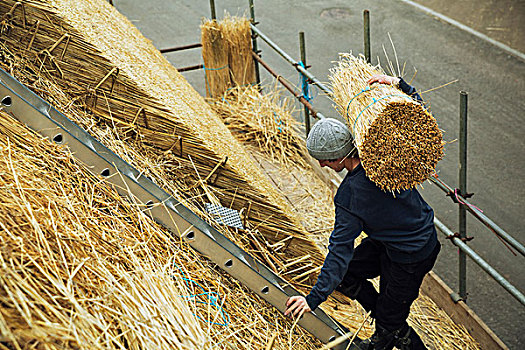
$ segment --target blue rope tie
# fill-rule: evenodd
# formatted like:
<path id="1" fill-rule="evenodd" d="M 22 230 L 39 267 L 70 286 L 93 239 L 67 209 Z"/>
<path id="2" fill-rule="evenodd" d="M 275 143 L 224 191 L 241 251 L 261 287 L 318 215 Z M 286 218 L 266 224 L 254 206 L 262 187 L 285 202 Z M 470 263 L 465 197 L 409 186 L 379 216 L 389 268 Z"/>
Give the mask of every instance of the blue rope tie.
<path id="1" fill-rule="evenodd" d="M 283 131 L 282 127 L 279 125 L 283 125 L 282 121 L 278 115 L 274 112 L 273 111 L 274 119 L 275 121 L 278 126 L 277 129 L 278 129 L 281 134 Z"/>
<path id="2" fill-rule="evenodd" d="M 227 63 L 225 66 L 217 68 L 206 68 L 205 64 L 203 62 L 203 66 L 205 77 L 205 81 L 207 89 L 210 95 L 210 97 L 213 97 L 211 91 L 209 84 L 208 79 L 206 72 L 207 70 L 210 71 L 216 71 L 224 69 L 230 66 Z"/>
<path id="3" fill-rule="evenodd" d="M 185 296 L 179 296 L 182 298 L 189 299 L 193 299 L 199 297 L 208 299 L 205 301 L 196 300 L 195 303 L 210 305 L 219 311 L 223 321 L 223 323 L 213 322 L 202 318 L 195 314 L 192 314 L 199 319 L 208 323 L 227 327 L 229 326 L 230 320 L 229 314 L 220 305 L 220 296 L 215 292 L 209 292 L 197 282 L 187 277 L 183 270 L 176 264 L 174 264 L 180 272 L 185 283 L 188 288 L 191 283 L 197 286 L 202 292 L 202 293 L 193 294 Z"/>
<path id="4" fill-rule="evenodd" d="M 301 97 L 305 98 L 305 100 L 309 102 L 313 99 L 310 93 L 310 89 L 309 85 L 308 80 L 304 74 L 300 73 L 299 72 L 301 83 L 300 81 L 301 87 L 302 95 Z M 302 67 L 306 69 L 305 65 L 301 60 L 297 63 Z"/>
<path id="5" fill-rule="evenodd" d="M 368 91 L 372 90 L 370 86 L 368 86 L 364 88 L 366 89 L 362 89 L 358 94 L 354 95 L 347 105 L 346 109 L 345 110 L 347 116 L 349 115 L 348 110 L 350 105 L 353 101 L 356 98 L 363 93 L 367 91 Z"/>
<path id="6" fill-rule="evenodd" d="M 363 109 L 361 111 L 354 122 L 353 126 L 354 136 L 355 134 L 355 127 L 358 120 L 364 111 L 377 102 L 384 99 L 388 97 L 395 96 L 400 96 L 406 98 L 407 98 L 412 101 L 414 101 L 410 97 L 405 95 L 399 94 L 389 94 L 391 95 L 386 95 L 378 99 L 372 98 L 373 102 L 371 103 Z M 364 92 L 365 90 L 361 91 Z"/>

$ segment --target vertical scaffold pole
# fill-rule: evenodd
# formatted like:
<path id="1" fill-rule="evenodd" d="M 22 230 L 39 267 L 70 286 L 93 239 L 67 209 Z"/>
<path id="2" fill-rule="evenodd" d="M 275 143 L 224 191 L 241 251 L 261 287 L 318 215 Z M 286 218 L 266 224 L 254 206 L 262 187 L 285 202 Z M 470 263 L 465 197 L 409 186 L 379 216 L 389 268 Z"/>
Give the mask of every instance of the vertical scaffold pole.
<path id="1" fill-rule="evenodd" d="M 461 90 L 460 95 L 460 115 L 459 138 L 459 190 L 462 196 L 466 196 L 467 192 L 467 120 L 468 98 L 467 92 Z M 465 302 L 467 298 L 466 275 L 466 255 L 461 249 L 459 252 L 459 295 Z M 464 240 L 467 236 L 466 221 L 466 206 L 463 204 L 459 204 L 459 230 L 460 238 Z"/>
<path id="2" fill-rule="evenodd" d="M 299 32 L 300 47 L 301 61 L 306 69 L 307 68 L 306 57 L 305 39 L 304 32 Z M 308 108 L 304 105 L 304 113 L 306 133 L 306 137 L 308 136 L 311 127 L 310 122 L 310 112 Z M 305 96 L 305 94 L 308 95 L 308 79 L 303 75 L 301 75 L 303 84 L 302 85 L 302 89 L 303 97 L 308 100 L 308 96 Z"/>
<path id="3" fill-rule="evenodd" d="M 370 38 L 370 15 L 369 10 L 364 10 L 363 14 L 364 20 L 364 54 L 367 62 L 371 64 L 371 59 Z"/>
<path id="4" fill-rule="evenodd" d="M 210 4 L 211 18 L 212 20 L 216 20 L 216 15 L 215 2 L 214 0 L 210 0 Z"/>
<path id="5" fill-rule="evenodd" d="M 256 24 L 255 17 L 254 5 L 254 1 L 253 0 L 249 0 L 249 4 L 251 20 L 253 26 L 257 25 Z M 260 77 L 259 66 L 258 62 L 255 59 L 254 61 L 256 78 L 256 82 L 260 90 L 260 81 L 261 83 Z M 252 30 L 252 48 L 255 53 L 255 54 L 259 55 L 257 44 L 257 36 Z"/>

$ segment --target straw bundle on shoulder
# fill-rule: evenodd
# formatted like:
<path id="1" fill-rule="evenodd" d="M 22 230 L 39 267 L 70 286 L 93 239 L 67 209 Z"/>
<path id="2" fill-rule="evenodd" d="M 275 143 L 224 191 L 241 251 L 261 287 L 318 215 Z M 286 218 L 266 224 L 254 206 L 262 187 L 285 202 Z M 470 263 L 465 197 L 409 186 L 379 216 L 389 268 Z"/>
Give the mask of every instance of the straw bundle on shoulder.
<path id="1" fill-rule="evenodd" d="M 330 79 L 333 90 L 333 98 L 340 113 L 345 117 L 354 136 L 361 160 L 368 177 L 385 191 L 394 191 L 412 188 L 426 180 L 435 170 L 437 163 L 443 156 L 443 145 L 442 134 L 435 119 L 422 105 L 393 86 L 375 84 L 369 87 L 367 81 L 373 74 L 384 74 L 379 67 L 375 68 L 368 64 L 363 57 L 355 57 L 349 54 L 342 54 L 335 67 L 330 70 Z"/>
<path id="2" fill-rule="evenodd" d="M 250 85 L 256 82 L 254 62 L 252 55 L 252 46 L 250 22 L 246 17 L 231 16 L 227 13 L 224 18 L 220 23 L 224 38 L 228 43 L 228 62 L 233 83 L 238 86 Z"/>
<path id="3" fill-rule="evenodd" d="M 204 62 L 206 91 L 208 97 L 214 98 L 221 97 L 224 93 L 231 85 L 229 59 L 229 46 L 224 34 L 222 26 L 215 20 L 206 20 L 201 25 L 201 32 L 202 54 Z"/>

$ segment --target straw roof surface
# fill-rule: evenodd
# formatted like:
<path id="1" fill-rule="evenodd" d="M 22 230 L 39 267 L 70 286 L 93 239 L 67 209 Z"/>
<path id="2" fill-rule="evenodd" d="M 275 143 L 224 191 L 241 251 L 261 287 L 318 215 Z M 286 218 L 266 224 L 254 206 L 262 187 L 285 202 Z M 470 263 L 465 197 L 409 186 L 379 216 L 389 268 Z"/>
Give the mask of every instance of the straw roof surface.
<path id="1" fill-rule="evenodd" d="M 441 132 L 434 117 L 420 104 L 396 88 L 388 85 L 376 84 L 369 87 L 367 81 L 374 74 L 384 74 L 380 67 L 373 67 L 362 57 L 356 57 L 349 54 L 341 54 L 340 59 L 330 71 L 330 78 L 334 100 L 340 113 L 345 117 L 354 136 L 361 160 L 368 177 L 385 191 L 392 191 L 410 189 L 423 182 L 433 173 L 438 162 L 443 156 L 443 141 Z"/>
<path id="2" fill-rule="evenodd" d="M 2 348 L 19 349 L 238 349 L 263 349 L 274 334 L 277 338 L 273 349 L 312 349 L 320 345 L 302 330 L 297 328 L 262 300 L 220 272 L 186 246 L 175 240 L 144 213 L 139 205 L 125 201 L 112 188 L 77 161 L 69 151 L 35 135 L 4 112 L 0 111 L 0 338 Z"/>
<path id="3" fill-rule="evenodd" d="M 169 165 L 185 182 L 186 187 L 195 188 L 210 202 L 218 201 L 224 206 L 243 211 L 247 216 L 246 221 L 259 230 L 271 245 L 286 240 L 294 249 L 282 249 L 279 253 L 285 260 L 308 254 L 318 266 L 323 262 L 323 255 L 307 237 L 304 229 L 284 198 L 274 189 L 249 156 L 203 99 L 159 52 L 130 22 L 104 0 L 73 1 L 69 0 L 27 1 L 19 5 L 13 0 L 0 2 L 0 13 L 9 29 L 2 32 L 1 37 L 10 53 L 21 58 L 17 65 L 34 82 L 44 78 L 54 82 L 58 88 L 69 96 L 69 104 L 79 106 L 93 113 L 97 122 L 118 126 L 123 140 L 139 139 Z M 302 282 L 312 283 L 316 277 L 307 275 Z"/>
<path id="4" fill-rule="evenodd" d="M 305 160 L 308 155 L 304 140 L 299 137 L 297 131 L 301 124 L 293 117 L 294 107 L 291 100 L 283 96 L 282 91 L 273 86 L 262 87 L 266 92 L 261 94 L 258 86 L 246 85 L 233 87 L 222 98 L 209 102 L 212 107 L 223 120 L 226 125 L 239 141 L 245 144 L 256 144 L 261 151 L 267 154 L 273 159 L 283 164 L 294 166 L 299 162 L 302 167 L 306 166 Z"/>

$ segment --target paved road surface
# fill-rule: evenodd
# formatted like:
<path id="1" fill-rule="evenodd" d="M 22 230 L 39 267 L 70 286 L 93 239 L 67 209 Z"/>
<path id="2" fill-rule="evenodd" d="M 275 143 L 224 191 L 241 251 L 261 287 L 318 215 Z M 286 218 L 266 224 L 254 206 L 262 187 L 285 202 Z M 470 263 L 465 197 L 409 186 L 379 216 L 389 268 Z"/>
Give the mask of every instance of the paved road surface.
<path id="1" fill-rule="evenodd" d="M 383 63 L 387 61 L 383 48 L 395 63 L 395 57 L 388 34 L 389 32 L 400 64 L 405 67 L 404 76 L 410 81 L 416 71 L 413 85 L 424 91 L 458 79 L 455 84 L 424 94 L 448 140 L 445 159 L 438 166 L 440 177 L 451 185 L 457 184 L 458 143 L 453 141 L 458 137 L 459 91 L 464 89 L 469 95 L 469 127 L 468 190 L 476 193 L 472 201 L 484 210 L 487 215 L 521 242 L 525 243 L 525 185 L 523 180 L 525 143 L 525 123 L 523 117 L 525 102 L 525 62 L 478 38 L 444 22 L 438 20 L 403 2 L 380 0 L 376 1 L 340 0 L 289 1 L 268 0 L 256 2 L 256 18 L 260 23 L 259 28 L 293 56 L 299 58 L 298 31 L 305 31 L 309 64 L 314 66 L 310 69 L 321 81 L 326 81 L 328 71 L 339 52 L 351 51 L 355 54 L 361 52 L 363 47 L 362 12 L 366 7 L 371 13 L 372 55 Z M 195 43 L 200 41 L 199 25 L 202 17 L 209 16 L 209 0 L 153 0 L 149 1 L 127 0 L 115 0 L 116 7 L 130 19 L 159 48 Z M 468 303 L 510 348 L 518 348 L 525 343 L 525 309 L 473 263 L 468 262 Z M 524 257 L 512 255 L 491 232 L 469 217 L 469 235 L 476 236 L 470 245 L 523 292 L 525 290 Z M 425 184 L 422 194 L 435 209 L 436 216 L 451 228 L 457 231 L 457 208 L 433 185 Z M 443 240 L 443 248 L 435 270 L 453 289 L 457 290 L 457 250 L 450 242 Z M 260 43 L 263 57 L 287 79 L 299 83 L 298 75 L 264 44 Z M 166 56 L 177 68 L 202 62 L 199 49 L 180 53 L 171 53 Z M 220 18 L 225 8 L 233 15 L 247 13 L 247 0 L 216 0 L 217 12 Z M 199 92 L 203 92 L 203 71 L 183 73 Z M 319 95 L 313 102 L 326 116 L 335 115 L 331 103 Z M 498 2 L 483 0 L 475 3 L 490 6 L 504 6 L 514 1 Z M 520 23 L 524 22 L 523 12 L 518 12 Z M 425 5 L 431 5 L 432 1 L 422 1 Z"/>

